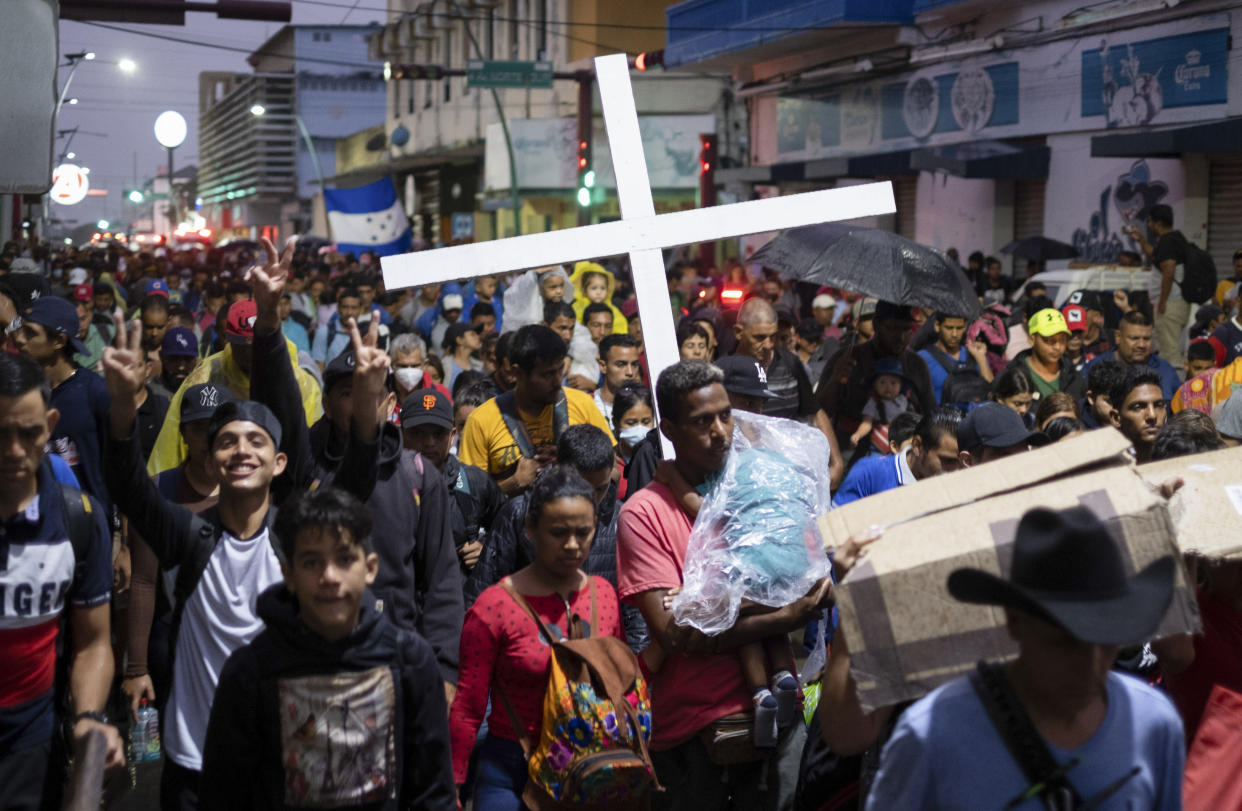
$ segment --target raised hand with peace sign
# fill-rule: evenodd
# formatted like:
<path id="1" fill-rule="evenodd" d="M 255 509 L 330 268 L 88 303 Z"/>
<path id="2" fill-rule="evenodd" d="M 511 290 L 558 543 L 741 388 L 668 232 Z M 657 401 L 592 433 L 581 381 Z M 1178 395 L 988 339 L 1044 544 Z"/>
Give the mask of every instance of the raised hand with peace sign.
<path id="1" fill-rule="evenodd" d="M 146 363 L 141 341 L 141 326 L 139 322 L 132 322 L 127 325 L 118 311 L 113 313 L 115 337 L 113 346 L 105 349 L 102 361 L 111 402 L 110 409 L 110 423 L 112 436 L 116 438 L 127 438 L 133 431 L 139 403 L 139 395 L 146 382 Z"/>
<path id="2" fill-rule="evenodd" d="M 280 327 L 278 307 L 287 282 L 291 275 L 292 258 L 298 237 L 291 237 L 286 243 L 283 253 L 279 253 L 270 239 L 263 237 L 262 243 L 269 260 L 267 265 L 255 265 L 248 270 L 247 279 L 250 283 L 257 310 L 256 329 L 275 329 Z"/>

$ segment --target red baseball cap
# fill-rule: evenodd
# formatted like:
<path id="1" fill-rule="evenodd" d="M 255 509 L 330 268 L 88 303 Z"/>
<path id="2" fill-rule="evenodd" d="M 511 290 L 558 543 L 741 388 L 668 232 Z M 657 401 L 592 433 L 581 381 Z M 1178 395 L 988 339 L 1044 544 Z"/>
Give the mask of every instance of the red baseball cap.
<path id="1" fill-rule="evenodd" d="M 233 303 L 228 309 L 224 331 L 226 339 L 232 343 L 248 343 L 252 341 L 254 333 L 254 325 L 257 318 L 257 306 L 253 300 L 242 300 Z"/>
<path id="2" fill-rule="evenodd" d="M 1087 317 L 1087 312 L 1084 307 L 1076 304 L 1070 304 L 1063 307 L 1062 312 L 1063 317 L 1070 332 L 1084 332 L 1088 331 Z"/>
<path id="3" fill-rule="evenodd" d="M 74 287 L 73 297 L 76 301 L 87 302 L 91 302 L 93 298 L 93 285 L 89 283 L 82 283 Z"/>

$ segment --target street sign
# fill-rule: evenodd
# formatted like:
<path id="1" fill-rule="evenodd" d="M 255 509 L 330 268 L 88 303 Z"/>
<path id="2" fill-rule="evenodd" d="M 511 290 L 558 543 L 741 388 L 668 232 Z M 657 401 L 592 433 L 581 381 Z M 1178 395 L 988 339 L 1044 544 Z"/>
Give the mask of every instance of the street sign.
<path id="1" fill-rule="evenodd" d="M 553 63 L 545 61 L 500 61 L 468 60 L 466 64 L 467 87 L 490 88 L 517 88 L 528 87 L 551 88 L 553 79 Z"/>

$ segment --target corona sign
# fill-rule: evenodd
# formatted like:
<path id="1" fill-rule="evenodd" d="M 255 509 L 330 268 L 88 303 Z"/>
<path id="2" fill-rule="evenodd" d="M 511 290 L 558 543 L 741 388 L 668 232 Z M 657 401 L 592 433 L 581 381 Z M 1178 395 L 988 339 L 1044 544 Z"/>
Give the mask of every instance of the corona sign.
<path id="1" fill-rule="evenodd" d="M 88 169 L 72 164 L 66 163 L 58 166 L 53 173 L 53 183 L 49 195 L 53 201 L 63 205 L 74 205 L 84 200 L 89 191 Z"/>

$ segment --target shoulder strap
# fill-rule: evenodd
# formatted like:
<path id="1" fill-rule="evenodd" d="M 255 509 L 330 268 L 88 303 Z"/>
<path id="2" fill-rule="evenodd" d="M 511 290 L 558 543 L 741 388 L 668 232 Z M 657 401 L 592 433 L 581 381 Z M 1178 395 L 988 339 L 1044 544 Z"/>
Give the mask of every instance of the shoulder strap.
<path id="1" fill-rule="evenodd" d="M 515 395 L 511 391 L 502 393 L 496 397 L 497 406 L 508 430 L 513 437 L 521 454 L 525 457 L 535 457 L 535 448 L 517 409 Z M 554 430 L 555 428 L 555 410 L 554 412 Z"/>
<path id="2" fill-rule="evenodd" d="M 949 374 L 953 374 L 958 368 L 958 363 L 935 345 L 933 344 L 927 347 L 928 352 L 936 362 L 939 365 Z"/>
<path id="3" fill-rule="evenodd" d="M 60 484 L 61 496 L 64 509 L 64 524 L 78 560 L 85 560 L 85 552 L 89 547 L 92 533 L 91 516 L 93 510 L 90 498 L 85 492 L 68 485 Z"/>
<path id="4" fill-rule="evenodd" d="M 553 422 L 554 442 L 558 441 L 564 430 L 569 427 L 569 421 L 567 401 L 563 387 L 553 410 Z"/>
<path id="5" fill-rule="evenodd" d="M 594 577 L 588 574 L 588 579 L 590 599 L 590 611 L 591 613 L 590 626 L 593 637 L 598 637 L 602 635 L 600 631 L 597 595 L 596 585 Z"/>
<path id="6" fill-rule="evenodd" d="M 981 662 L 970 675 L 971 684 L 981 701 L 990 720 L 1031 786 L 1005 807 L 1012 808 L 1034 797 L 1039 797 L 1045 808 L 1051 811 L 1065 811 L 1082 807 L 1083 800 L 1066 775 L 1079 761 L 1076 757 L 1064 764 L 1058 764 L 1014 693 L 1000 666 Z"/>

